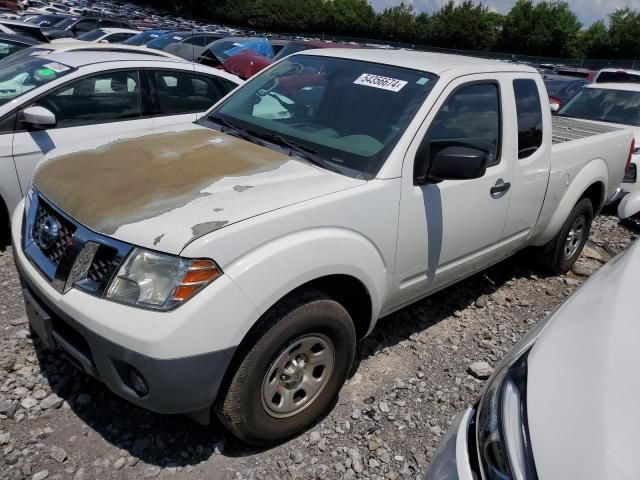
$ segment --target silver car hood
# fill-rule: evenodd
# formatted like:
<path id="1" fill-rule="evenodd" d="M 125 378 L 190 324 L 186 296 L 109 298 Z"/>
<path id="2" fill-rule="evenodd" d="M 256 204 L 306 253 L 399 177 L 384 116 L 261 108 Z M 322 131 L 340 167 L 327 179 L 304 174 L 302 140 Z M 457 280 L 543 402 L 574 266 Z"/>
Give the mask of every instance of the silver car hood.
<path id="1" fill-rule="evenodd" d="M 609 262 L 557 311 L 530 352 L 527 391 L 528 422 L 536 467 L 540 480 L 578 479 L 583 480 L 628 480 L 640 478 L 640 376 L 640 321 L 636 296 L 640 296 L 640 248 L 637 243 L 626 253 Z"/>

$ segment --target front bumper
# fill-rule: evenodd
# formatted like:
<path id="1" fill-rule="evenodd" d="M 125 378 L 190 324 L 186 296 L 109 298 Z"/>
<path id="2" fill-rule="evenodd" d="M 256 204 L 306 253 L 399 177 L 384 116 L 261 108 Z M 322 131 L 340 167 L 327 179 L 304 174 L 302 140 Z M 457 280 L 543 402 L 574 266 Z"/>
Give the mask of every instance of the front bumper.
<path id="1" fill-rule="evenodd" d="M 23 274 L 19 268 L 26 311 L 31 326 L 47 348 L 62 351 L 72 364 L 101 381 L 114 393 L 131 402 L 154 412 L 166 414 L 196 413 L 208 408 L 214 403 L 221 382 L 235 352 L 234 348 L 188 357 L 173 359 L 159 359 L 147 356 L 113 343 L 88 329 L 48 302 L 30 281 Z M 145 389 L 141 392 L 132 374 L 144 381 Z"/>
<path id="2" fill-rule="evenodd" d="M 425 480 L 477 480 L 479 477 L 472 471 L 469 453 L 469 432 L 476 412 L 474 408 L 470 408 L 458 415 L 443 438 L 425 476 Z"/>
<path id="3" fill-rule="evenodd" d="M 255 309 L 238 288 L 230 279 L 223 277 L 218 285 L 212 285 L 208 295 L 200 294 L 182 307 L 170 312 L 153 312 L 110 302 L 73 289 L 65 294 L 58 293 L 28 259 L 21 248 L 21 231 L 23 203 L 16 210 L 12 223 L 12 235 L 14 260 L 21 279 L 27 313 L 32 327 L 48 348 L 62 351 L 74 365 L 105 383 L 110 390 L 135 404 L 152 411 L 165 414 L 188 414 L 206 421 L 202 415 L 214 402 L 221 384 L 243 332 L 244 323 L 252 320 Z M 132 379 L 142 378 L 146 388 L 135 388 L 141 384 Z M 220 315 L 211 317 L 216 307 Z"/>

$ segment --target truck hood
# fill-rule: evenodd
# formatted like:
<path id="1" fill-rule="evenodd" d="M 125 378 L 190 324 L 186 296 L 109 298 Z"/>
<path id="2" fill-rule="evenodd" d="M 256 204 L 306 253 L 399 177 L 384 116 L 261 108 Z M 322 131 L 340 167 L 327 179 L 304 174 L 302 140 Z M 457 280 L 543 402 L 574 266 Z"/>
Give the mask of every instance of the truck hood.
<path id="1" fill-rule="evenodd" d="M 81 150 L 64 153 L 41 164 L 34 177 L 34 185 L 48 200 L 77 221 L 96 232 L 136 245 L 176 254 L 194 240 L 236 222 L 297 203 L 359 185 L 365 182 L 322 169 L 297 158 L 197 125 L 188 125 L 181 129 L 123 139 L 84 144 Z"/>
<path id="2" fill-rule="evenodd" d="M 640 277 L 640 248 L 637 242 L 626 254 L 618 257 L 604 267 L 564 304 L 547 325 L 530 353 L 527 392 L 527 409 L 532 446 L 538 477 L 542 479 L 565 479 L 598 480 L 607 479 L 626 480 L 637 479 L 640 471 L 640 415 L 637 410 L 640 388 L 638 344 L 640 340 L 640 322 L 638 318 L 637 290 Z"/>

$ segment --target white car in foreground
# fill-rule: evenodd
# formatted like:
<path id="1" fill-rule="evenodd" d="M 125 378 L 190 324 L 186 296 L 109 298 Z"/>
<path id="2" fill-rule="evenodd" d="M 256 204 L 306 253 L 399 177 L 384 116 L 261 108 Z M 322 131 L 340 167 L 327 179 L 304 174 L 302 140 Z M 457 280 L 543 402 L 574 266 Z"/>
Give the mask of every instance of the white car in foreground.
<path id="1" fill-rule="evenodd" d="M 147 132 L 169 125 L 197 120 L 202 113 L 242 82 L 239 78 L 222 71 L 176 59 L 172 60 L 155 56 L 107 51 L 98 53 L 79 51 L 30 56 L 22 61 L 0 66 L 0 222 L 14 208 L 27 191 L 35 166 L 52 150 L 107 136 Z"/>
<path id="2" fill-rule="evenodd" d="M 640 245 L 636 242 L 629 250 L 608 263 L 559 308 L 533 328 L 505 357 L 486 384 L 479 402 L 457 417 L 443 439 L 426 476 L 430 480 L 516 479 L 560 480 L 637 480 L 640 476 L 640 440 L 640 412 L 637 404 L 640 393 L 638 343 L 640 339 L 640 326 L 636 314 L 635 298 L 640 272 Z"/>

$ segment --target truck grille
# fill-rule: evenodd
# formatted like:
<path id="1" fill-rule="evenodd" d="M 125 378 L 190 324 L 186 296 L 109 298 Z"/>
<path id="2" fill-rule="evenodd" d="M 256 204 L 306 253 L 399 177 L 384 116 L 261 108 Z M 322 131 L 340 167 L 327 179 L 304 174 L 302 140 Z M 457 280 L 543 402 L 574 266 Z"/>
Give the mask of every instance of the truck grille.
<path id="1" fill-rule="evenodd" d="M 23 229 L 23 250 L 31 262 L 37 268 L 56 290 L 63 293 L 73 287 L 97 296 L 102 296 L 114 273 L 131 250 L 132 246 L 94 232 L 80 224 L 49 202 L 34 189 L 29 193 Z"/>
<path id="2" fill-rule="evenodd" d="M 56 239 L 52 245 L 45 248 L 39 245 L 42 251 L 51 262 L 56 266 L 58 266 L 63 255 L 70 244 L 76 227 L 65 219 L 61 217 L 43 202 L 39 202 L 37 207 L 35 220 L 32 233 L 34 239 L 38 239 L 39 233 L 49 218 L 53 219 L 59 223 L 60 229 Z"/>
<path id="3" fill-rule="evenodd" d="M 118 266 L 118 262 L 115 261 L 118 251 L 112 248 L 104 246 L 101 246 L 97 252 L 92 262 L 87 274 L 88 279 L 93 282 L 100 285 L 109 281 L 115 270 Z"/>

